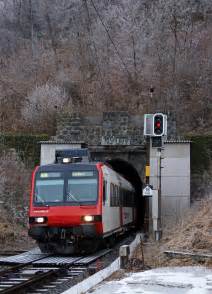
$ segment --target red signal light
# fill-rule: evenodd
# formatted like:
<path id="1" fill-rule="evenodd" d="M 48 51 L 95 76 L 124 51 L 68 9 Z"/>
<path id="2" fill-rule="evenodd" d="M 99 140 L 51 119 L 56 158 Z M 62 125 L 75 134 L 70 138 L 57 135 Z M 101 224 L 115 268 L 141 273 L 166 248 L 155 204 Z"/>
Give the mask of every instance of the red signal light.
<path id="1" fill-rule="evenodd" d="M 157 113 L 159 114 L 155 114 L 154 117 L 154 127 L 153 132 L 154 130 L 154 136 L 162 136 L 164 133 L 164 118 L 163 114 Z"/>

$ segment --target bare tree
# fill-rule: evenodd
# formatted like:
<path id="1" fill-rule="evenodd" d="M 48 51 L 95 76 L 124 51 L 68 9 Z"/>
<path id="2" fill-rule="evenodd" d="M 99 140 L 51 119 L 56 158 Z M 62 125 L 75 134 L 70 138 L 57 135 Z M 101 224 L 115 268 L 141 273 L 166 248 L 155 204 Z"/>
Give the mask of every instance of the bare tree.
<path id="1" fill-rule="evenodd" d="M 75 110 L 88 113 L 100 112 L 106 109 L 117 110 L 128 110 L 134 113 L 142 114 L 147 111 L 168 111 L 173 113 L 177 121 L 184 122 L 184 130 L 193 130 L 193 116 L 198 116 L 200 128 L 209 128 L 211 111 L 210 104 L 211 95 L 210 78 L 211 64 L 210 59 L 211 41 L 210 0 L 178 0 L 161 0 L 155 1 L 141 0 L 106 1 L 82 0 L 1 0 L 0 5 L 0 98 L 1 107 L 0 115 L 8 124 L 0 122 L 2 130 L 13 130 L 25 128 L 26 121 L 22 121 L 20 110 L 22 106 L 26 107 L 29 96 L 34 90 L 36 85 L 56 85 L 62 90 L 66 89 L 68 98 L 72 101 Z M 149 91 L 151 85 L 154 89 L 154 94 L 150 98 Z M 14 115 L 8 115 L 8 108 L 13 109 Z"/>
<path id="2" fill-rule="evenodd" d="M 22 112 L 23 116 L 25 119 L 26 123 L 30 125 L 32 129 L 38 129 L 42 132 L 48 130 L 54 130 L 56 114 L 61 111 L 64 106 L 67 108 L 71 106 L 66 104 L 68 98 L 64 90 L 59 87 L 60 86 L 55 86 L 50 84 L 46 84 L 42 86 L 37 86 L 28 96 L 23 107 Z"/>

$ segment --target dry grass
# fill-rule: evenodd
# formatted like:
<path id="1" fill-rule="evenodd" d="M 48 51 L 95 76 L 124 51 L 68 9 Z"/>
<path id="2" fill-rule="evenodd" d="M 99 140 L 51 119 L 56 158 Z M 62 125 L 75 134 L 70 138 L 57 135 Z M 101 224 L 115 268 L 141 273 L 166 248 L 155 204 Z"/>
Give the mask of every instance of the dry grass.
<path id="1" fill-rule="evenodd" d="M 149 241 L 143 244 L 144 258 L 144 264 L 151 267 L 170 266 L 182 266 L 191 265 L 202 264 L 208 267 L 212 267 L 212 260 L 200 261 L 189 258 L 178 259 L 176 258 L 170 259 L 164 256 L 163 252 L 166 250 L 174 250 L 199 253 L 212 253 L 212 199 L 210 198 L 194 205 L 187 213 L 183 220 L 171 229 L 164 229 L 163 236 L 162 240 L 156 243 L 150 236 Z M 142 259 L 142 251 L 140 245 L 136 250 L 134 254 L 134 258 L 138 258 Z"/>
<path id="2" fill-rule="evenodd" d="M 205 253 L 212 252 L 212 199 L 202 201 L 198 206 L 196 206 L 192 209 L 191 209 L 187 217 L 176 227 L 175 232 L 170 235 L 170 240 L 167 244 L 167 248 L 171 249 L 197 252 L 201 253 Z"/>
<path id="3" fill-rule="evenodd" d="M 15 233 L 12 229 L 10 225 L 8 223 L 4 222 L 1 221 L 0 226 L 0 240 L 1 244 L 6 243 L 7 240 L 10 239 L 14 239 L 15 237 Z"/>
<path id="4" fill-rule="evenodd" d="M 8 221 L 8 217 L 5 214 L 5 212 L 2 208 L 0 211 L 0 250 L 27 250 L 31 248 L 35 247 L 35 243 L 32 239 L 28 237 L 27 228 L 22 226 L 21 224 L 15 223 Z"/>

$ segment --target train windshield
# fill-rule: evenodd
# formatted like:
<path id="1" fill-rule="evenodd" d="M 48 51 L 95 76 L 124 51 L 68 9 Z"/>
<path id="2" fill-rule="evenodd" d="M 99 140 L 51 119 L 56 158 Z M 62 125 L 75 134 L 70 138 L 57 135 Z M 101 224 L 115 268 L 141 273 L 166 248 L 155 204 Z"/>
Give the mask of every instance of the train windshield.
<path id="1" fill-rule="evenodd" d="M 35 187 L 34 198 L 34 202 L 38 205 L 84 205 L 95 204 L 97 200 L 98 182 L 97 171 L 68 171 L 66 172 L 41 172 L 36 175 Z"/>
<path id="2" fill-rule="evenodd" d="M 64 195 L 64 178 L 62 174 L 63 173 L 51 172 L 42 172 L 37 175 L 37 176 L 35 184 L 35 201 L 36 203 L 40 203 L 59 202 L 63 201 Z"/>
<path id="3" fill-rule="evenodd" d="M 93 171 L 72 171 L 68 176 L 67 197 L 67 201 L 76 201 L 82 203 L 95 203 L 97 199 L 97 173 Z"/>

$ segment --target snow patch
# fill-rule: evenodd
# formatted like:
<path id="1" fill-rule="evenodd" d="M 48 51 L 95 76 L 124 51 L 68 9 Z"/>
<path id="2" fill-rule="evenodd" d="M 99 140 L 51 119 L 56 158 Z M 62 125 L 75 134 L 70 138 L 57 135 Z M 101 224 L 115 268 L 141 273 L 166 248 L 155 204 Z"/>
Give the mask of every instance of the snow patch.
<path id="1" fill-rule="evenodd" d="M 131 274 L 127 277 L 119 281 L 113 281 L 105 283 L 94 290 L 91 294 L 105 294 L 110 293 L 119 294 L 126 293 L 133 294 L 137 293 L 148 294 L 169 293 L 176 294 L 207 294 L 212 293 L 212 270 L 201 267 L 170 267 L 168 268 L 162 268 L 150 270 L 143 272 L 135 273 Z"/>

